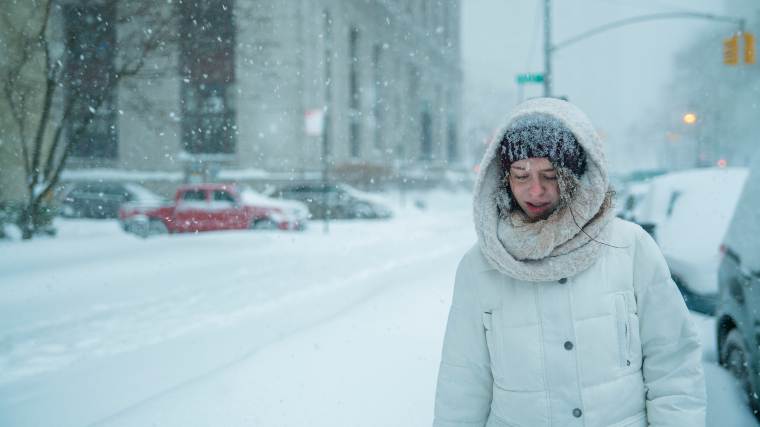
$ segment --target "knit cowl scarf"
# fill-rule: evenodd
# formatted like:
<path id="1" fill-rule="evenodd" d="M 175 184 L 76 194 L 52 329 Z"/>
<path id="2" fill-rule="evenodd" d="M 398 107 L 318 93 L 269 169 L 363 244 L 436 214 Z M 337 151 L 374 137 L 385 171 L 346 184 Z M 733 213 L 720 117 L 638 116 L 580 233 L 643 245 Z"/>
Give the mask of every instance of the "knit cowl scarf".
<path id="1" fill-rule="evenodd" d="M 474 221 L 480 249 L 490 264 L 500 272 L 516 279 L 533 282 L 553 281 L 573 276 L 587 269 L 597 260 L 604 245 L 606 226 L 614 216 L 611 208 L 609 186 L 601 141 L 587 117 L 570 103 L 558 99 L 540 98 L 523 103 L 515 109 L 484 155 L 475 187 L 474 202 Z M 511 123 L 532 115 L 547 115 L 557 119 L 572 132 L 584 150 L 588 160 L 585 173 L 577 179 L 566 170 L 558 170 L 561 200 L 557 208 L 545 219 L 531 221 L 518 209 L 513 208 L 514 203 L 505 187 L 504 173 L 498 156 L 499 140 Z"/>

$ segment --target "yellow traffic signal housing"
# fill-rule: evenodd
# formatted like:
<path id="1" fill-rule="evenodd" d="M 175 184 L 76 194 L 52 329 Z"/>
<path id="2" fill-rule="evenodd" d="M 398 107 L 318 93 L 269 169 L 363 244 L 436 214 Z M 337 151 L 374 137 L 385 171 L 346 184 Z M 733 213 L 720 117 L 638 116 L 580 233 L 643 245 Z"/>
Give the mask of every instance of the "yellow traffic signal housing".
<path id="1" fill-rule="evenodd" d="M 744 62 L 747 64 L 753 64 L 756 62 L 755 57 L 755 40 L 753 35 L 748 32 L 743 33 L 744 39 Z"/>
<path id="2" fill-rule="evenodd" d="M 723 44 L 723 60 L 724 64 L 731 65 L 737 65 L 739 60 L 738 56 L 738 46 L 739 38 L 736 34 L 731 37 L 724 39 Z"/>

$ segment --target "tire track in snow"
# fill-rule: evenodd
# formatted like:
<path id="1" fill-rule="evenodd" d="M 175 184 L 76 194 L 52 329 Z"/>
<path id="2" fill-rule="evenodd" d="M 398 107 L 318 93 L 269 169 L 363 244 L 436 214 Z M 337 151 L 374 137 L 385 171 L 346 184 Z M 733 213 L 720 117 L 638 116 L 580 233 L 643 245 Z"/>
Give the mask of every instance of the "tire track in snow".
<path id="1" fill-rule="evenodd" d="M 233 277 L 227 278 L 225 286 L 213 286 L 201 285 L 188 288 L 167 289 L 162 285 L 162 294 L 145 300 L 100 304 L 88 307 L 84 311 L 4 331 L 0 344 L 0 386 L 31 376 L 60 369 L 83 358 L 101 357 L 129 351 L 156 344 L 209 328 L 223 328 L 252 316 L 263 316 L 283 305 L 317 297 L 327 292 L 336 292 L 341 288 L 404 265 L 418 261 L 438 253 L 434 251 L 423 255 L 417 254 L 406 260 L 393 258 L 384 265 L 367 268 L 347 276 L 339 275 L 321 285 L 297 283 L 284 287 L 269 286 L 258 291 L 247 279 L 237 280 Z M 371 233 L 370 238 L 333 248 L 339 255 L 374 247 L 376 252 L 398 253 L 394 243 L 385 233 Z M 430 239 L 439 230 L 417 229 L 404 236 L 413 239 Z M 225 259 L 214 267 L 223 270 L 234 270 L 244 256 Z M 255 275 L 267 276 L 284 269 L 281 264 L 274 263 L 259 268 Z M 141 282 L 155 276 L 154 271 L 138 271 L 130 281 Z M 195 276 L 206 270 L 209 266 L 195 263 L 191 269 L 183 269 Z M 285 251 L 284 258 L 295 264 L 301 263 L 296 251 Z M 194 243 L 192 250 L 196 247 L 206 249 L 208 242 L 201 246 Z M 259 248 L 253 248 L 244 255 L 259 252 Z M 77 265 L 67 265 L 69 269 L 79 270 Z M 210 236 L 201 236 L 208 240 L 215 240 Z M 247 236 L 239 236 L 248 244 Z M 108 267 L 104 267 L 104 274 L 108 274 Z M 430 243 L 440 243 L 435 238 Z M 130 262 L 139 263 L 139 258 Z M 349 271 L 356 267 L 350 264 Z"/>
<path id="2" fill-rule="evenodd" d="M 408 267 L 413 267 L 424 261 L 430 262 L 447 256 L 462 254 L 468 246 L 462 247 L 453 245 L 438 248 L 425 253 L 394 260 L 372 269 L 364 270 L 342 280 L 337 280 L 317 289 L 304 290 L 281 298 L 264 307 L 256 307 L 250 310 L 243 310 L 239 313 L 233 313 L 233 317 L 241 316 L 248 319 L 252 315 L 271 315 L 277 312 L 289 312 L 301 305 L 313 303 L 350 290 L 352 294 L 360 294 L 343 305 L 342 309 L 325 314 L 318 319 L 301 325 L 279 334 L 277 338 L 267 342 L 258 344 L 233 359 L 164 389 L 141 400 L 119 410 L 88 425 L 88 427 L 104 426 L 170 394 L 199 383 L 244 362 L 254 356 L 265 347 L 299 333 L 316 327 L 341 315 L 343 311 L 351 308 L 354 304 L 362 302 L 383 291 L 384 284 L 392 288 L 401 284 L 386 280 L 389 273 L 396 272 Z M 362 289 L 357 289 L 354 284 L 360 282 L 369 283 Z M 368 281 L 369 277 L 375 280 Z"/>

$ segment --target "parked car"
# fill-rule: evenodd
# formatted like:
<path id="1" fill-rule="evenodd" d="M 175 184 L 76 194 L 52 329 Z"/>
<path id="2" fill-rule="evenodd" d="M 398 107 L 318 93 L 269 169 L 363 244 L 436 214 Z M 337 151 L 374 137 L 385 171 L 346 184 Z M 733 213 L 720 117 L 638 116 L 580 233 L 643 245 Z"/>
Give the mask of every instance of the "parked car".
<path id="1" fill-rule="evenodd" d="M 277 198 L 295 200 L 307 204 L 312 219 L 324 219 L 328 214 L 330 219 L 354 219 L 358 218 L 373 219 L 391 218 L 393 214 L 391 210 L 382 199 L 369 193 L 358 190 L 346 184 L 335 184 L 307 183 L 303 184 L 292 185 L 271 189 L 267 194 Z"/>
<path id="2" fill-rule="evenodd" d="M 636 219 L 657 241 L 669 266 L 673 280 L 678 286 L 689 308 L 707 314 L 713 314 L 718 300 L 718 271 L 720 260 L 719 249 L 748 174 L 747 168 L 703 168 L 676 172 L 660 176 L 651 180 L 650 187 L 643 200 L 641 209 Z"/>
<path id="3" fill-rule="evenodd" d="M 623 176 L 611 180 L 613 187 L 616 191 L 616 203 L 615 207 L 617 216 L 630 221 L 638 222 L 636 218 L 641 214 L 642 202 L 649 190 L 651 180 L 656 177 L 667 173 L 662 169 L 646 169 L 631 172 Z"/>
<path id="4" fill-rule="evenodd" d="M 123 205 L 119 212 L 119 220 L 124 230 L 143 236 L 154 234 L 208 231 L 236 229 L 266 229 L 301 230 L 305 228 L 308 220 L 308 208 L 301 203 L 273 199 L 257 193 L 248 187 L 235 184 L 212 183 L 184 185 L 177 189 L 174 201 L 163 205 L 151 206 L 129 203 Z"/>
<path id="5" fill-rule="evenodd" d="M 665 169 L 639 169 L 641 170 L 636 170 L 629 173 L 622 178 L 623 181 L 628 182 L 646 182 L 658 176 L 666 174 L 669 171 Z"/>
<path id="6" fill-rule="evenodd" d="M 617 216 L 623 219 L 630 221 L 637 222 L 637 218 L 640 214 L 642 202 L 649 190 L 650 184 L 647 182 L 635 182 L 627 184 L 625 190 L 618 194 L 619 200 L 617 210 Z"/>
<path id="7" fill-rule="evenodd" d="M 751 165 L 751 170 L 724 238 L 721 250 L 723 254 L 718 274 L 719 292 L 719 301 L 716 314 L 718 361 L 731 372 L 740 382 L 756 415 L 760 409 L 760 327 L 760 239 L 760 169 L 760 157 Z"/>
<path id="8" fill-rule="evenodd" d="M 72 218 L 118 218 L 120 205 L 128 202 L 139 203 L 163 203 L 166 199 L 135 183 L 109 182 L 96 182 L 76 182 L 66 191 L 61 200 L 59 209 L 61 216 Z"/>

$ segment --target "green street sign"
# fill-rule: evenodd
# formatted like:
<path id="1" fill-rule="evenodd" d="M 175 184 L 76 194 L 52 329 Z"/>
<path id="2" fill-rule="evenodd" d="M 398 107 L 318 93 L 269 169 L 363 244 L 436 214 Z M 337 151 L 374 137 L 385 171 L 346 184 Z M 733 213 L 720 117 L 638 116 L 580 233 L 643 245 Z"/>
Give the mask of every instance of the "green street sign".
<path id="1" fill-rule="evenodd" d="M 536 83 L 540 83 L 544 82 L 544 75 L 541 73 L 527 73 L 523 74 L 517 74 L 517 84 Z"/>

